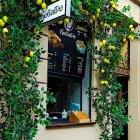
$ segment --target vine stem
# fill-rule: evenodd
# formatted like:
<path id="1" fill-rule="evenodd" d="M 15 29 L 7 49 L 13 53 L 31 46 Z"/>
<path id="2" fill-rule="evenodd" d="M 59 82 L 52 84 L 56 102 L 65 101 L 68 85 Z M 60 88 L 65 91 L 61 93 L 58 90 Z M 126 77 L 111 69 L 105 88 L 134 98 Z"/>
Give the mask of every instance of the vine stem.
<path id="1" fill-rule="evenodd" d="M 13 75 L 9 72 L 8 72 L 0 63 L 0 67 L 9 75 Z"/>

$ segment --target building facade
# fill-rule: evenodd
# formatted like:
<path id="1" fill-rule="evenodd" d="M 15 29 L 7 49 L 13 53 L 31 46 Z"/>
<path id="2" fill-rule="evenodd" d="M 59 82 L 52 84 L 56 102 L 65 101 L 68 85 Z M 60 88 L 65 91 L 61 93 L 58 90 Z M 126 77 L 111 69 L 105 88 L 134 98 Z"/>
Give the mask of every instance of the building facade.
<path id="1" fill-rule="evenodd" d="M 132 119 L 129 123 L 127 129 L 126 127 L 126 132 L 125 136 L 126 136 L 123 140 L 128 136 L 128 140 L 139 140 L 140 126 L 140 73 L 140 44 L 140 40 L 137 40 L 129 43 L 130 49 L 130 64 L 129 62 L 130 67 L 129 71 L 130 73 L 129 75 L 121 74 L 124 76 L 118 76 L 123 85 L 128 85 L 125 87 L 128 92 L 127 97 L 130 104 L 128 108 L 128 112 L 131 116 L 132 114 Z M 99 140 L 100 132 L 98 125 L 94 123 L 96 118 L 96 114 L 93 107 L 92 107 L 90 103 L 88 105 L 88 96 L 82 93 L 81 97 L 83 97 L 79 99 L 82 100 L 82 108 L 88 115 L 88 112 L 91 120 L 91 123 L 87 123 L 84 125 L 70 125 L 72 126 L 67 125 L 50 127 L 46 128 L 45 126 L 39 126 L 39 130 L 35 140 L 75 140 L 79 139 L 84 140 Z M 46 53 L 42 55 L 42 61 L 39 66 L 39 73 L 38 78 L 40 83 L 40 87 L 43 87 L 42 86 L 47 89 L 48 85 L 48 76 L 49 78 L 48 71 L 48 41 L 49 43 L 48 35 L 48 31 L 49 27 L 47 25 L 46 27 L 42 29 L 43 33 L 42 38 L 40 41 L 41 43 L 41 47 L 43 47 L 46 51 Z M 140 19 L 140 8 L 139 6 L 140 2 L 139 0 L 135 1 L 125 0 L 126 1 L 120 0 L 119 2 L 120 6 L 119 6 L 118 10 L 122 9 L 122 7 L 126 5 L 130 5 L 131 9 L 131 12 L 125 13 L 127 17 L 131 16 L 134 18 L 135 22 L 137 25 L 136 30 L 140 30 L 140 25 L 139 27 Z M 95 71 L 91 70 L 91 74 L 92 75 L 88 75 L 85 80 L 91 81 L 91 86 L 95 86 L 97 83 L 97 79 Z M 83 79 L 82 84 L 83 85 L 85 85 L 86 81 L 85 83 Z M 88 68 L 86 72 L 90 72 Z M 93 77 L 90 80 L 89 77 Z M 84 91 L 84 87 L 82 91 L 83 93 Z M 45 102 L 43 106 L 46 106 Z M 54 84 L 56 81 L 55 80 L 54 78 Z M 87 113 L 86 111 L 87 109 L 88 111 Z M 97 43 L 96 40 L 95 43 Z M 93 68 L 93 66 L 90 67 Z M 74 88 L 75 84 L 73 87 Z"/>

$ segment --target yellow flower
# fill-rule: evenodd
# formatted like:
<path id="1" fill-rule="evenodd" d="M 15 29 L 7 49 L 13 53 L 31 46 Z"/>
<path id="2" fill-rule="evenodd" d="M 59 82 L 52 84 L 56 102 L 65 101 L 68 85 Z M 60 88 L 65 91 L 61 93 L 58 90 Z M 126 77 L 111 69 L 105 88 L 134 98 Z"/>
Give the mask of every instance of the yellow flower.
<path id="1" fill-rule="evenodd" d="M 42 10 L 43 9 L 46 9 L 47 7 L 46 3 L 44 1 L 41 5 Z"/>
<path id="2" fill-rule="evenodd" d="M 7 16 L 3 16 L 3 20 L 6 24 L 8 20 L 8 17 Z"/>

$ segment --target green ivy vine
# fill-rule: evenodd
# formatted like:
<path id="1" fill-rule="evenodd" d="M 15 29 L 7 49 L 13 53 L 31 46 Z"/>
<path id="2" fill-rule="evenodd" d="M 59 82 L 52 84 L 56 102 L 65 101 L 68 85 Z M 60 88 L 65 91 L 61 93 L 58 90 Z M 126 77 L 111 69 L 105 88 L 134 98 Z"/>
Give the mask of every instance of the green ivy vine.
<path id="1" fill-rule="evenodd" d="M 41 60 L 40 58 L 41 54 L 46 52 L 42 49 L 44 48 L 39 47 L 40 43 L 39 41 L 42 33 L 41 30 L 45 25 L 42 23 L 41 16 L 38 12 L 42 9 L 45 9 L 51 1 L 47 2 L 40 0 L 0 0 L 0 140 L 30 140 L 34 138 L 38 130 L 38 124 L 47 124 L 50 122 L 46 118 L 46 109 L 43 105 L 44 100 L 47 103 L 56 101 L 52 93 L 50 93 L 42 87 L 41 90 L 38 89 L 39 83 L 38 79 L 36 77 L 38 74 L 38 64 Z M 45 97 L 47 94 L 47 100 Z"/>
<path id="2" fill-rule="evenodd" d="M 122 134 L 123 136 L 123 128 L 129 121 L 131 117 L 126 113 L 126 108 L 129 104 L 123 98 L 119 99 L 117 97 L 118 92 L 120 92 L 120 85 L 117 80 L 117 75 L 114 71 L 122 57 L 120 53 L 122 47 L 125 42 L 129 41 L 133 41 L 139 37 L 139 33 L 135 31 L 134 27 L 134 21 L 133 17 L 127 18 L 122 14 L 125 12 L 130 11 L 130 6 L 125 6 L 121 12 L 115 9 L 119 6 L 118 0 L 110 0 L 112 1 L 106 0 L 72 0 L 72 7 L 73 19 L 86 22 L 91 28 L 92 37 L 94 38 L 94 41 L 89 41 L 89 48 L 88 48 L 93 55 L 92 57 L 96 66 L 94 71 L 98 73 L 98 83 L 97 87 L 93 87 L 89 89 L 93 107 L 95 108 L 97 115 L 96 121 L 101 129 L 100 139 L 105 140 L 114 140 L 119 139 Z M 99 43 L 95 45 L 95 38 Z"/>

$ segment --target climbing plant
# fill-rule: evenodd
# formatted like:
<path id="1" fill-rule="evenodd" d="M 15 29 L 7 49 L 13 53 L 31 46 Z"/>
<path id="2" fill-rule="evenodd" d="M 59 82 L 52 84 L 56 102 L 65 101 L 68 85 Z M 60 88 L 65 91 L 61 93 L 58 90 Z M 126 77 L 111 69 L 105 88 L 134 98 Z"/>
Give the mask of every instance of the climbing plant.
<path id="1" fill-rule="evenodd" d="M 38 124 L 47 124 L 50 122 L 46 118 L 46 108 L 43 106 L 43 102 L 56 102 L 55 98 L 53 97 L 53 93 L 50 93 L 42 87 L 40 91 L 38 88 L 38 80 L 36 76 L 38 75 L 38 64 L 41 60 L 40 58 L 42 53 L 46 53 L 43 48 L 39 47 L 40 43 L 39 41 L 42 33 L 41 30 L 44 26 L 42 22 L 41 16 L 39 13 L 40 10 L 44 10 L 51 1 L 46 2 L 41 0 L 0 0 L 0 140 L 29 140 L 33 139 L 37 132 L 38 128 Z M 45 97 L 47 94 L 47 100 Z"/>
<path id="2" fill-rule="evenodd" d="M 125 6 L 121 11 L 115 10 L 119 5 L 118 0 L 72 0 L 72 13 L 75 20 L 87 22 L 87 23 L 91 28 L 92 37 L 93 39 L 89 41 L 89 45 L 88 50 L 90 50 L 95 66 L 95 71 L 98 76 L 98 83 L 96 87 L 92 87 L 89 89 L 93 107 L 94 107 L 97 114 L 96 122 L 101 129 L 100 139 L 105 140 L 112 140 L 119 139 L 122 134 L 123 136 L 123 128 L 129 121 L 131 117 L 126 113 L 126 108 L 129 104 L 122 98 L 118 98 L 117 96 L 121 86 L 118 82 L 116 73 L 114 72 L 116 67 L 121 59 L 122 59 L 120 51 L 124 43 L 128 41 L 133 41 L 139 37 L 139 33 L 135 31 L 134 27 L 134 19 L 131 17 L 127 18 L 124 16 L 124 12 L 130 12 L 130 6 Z"/>

